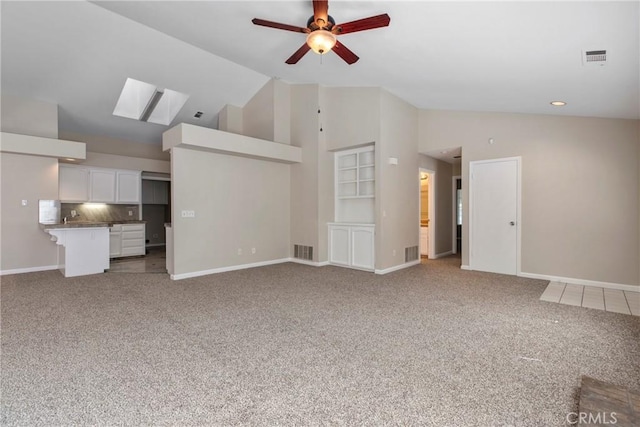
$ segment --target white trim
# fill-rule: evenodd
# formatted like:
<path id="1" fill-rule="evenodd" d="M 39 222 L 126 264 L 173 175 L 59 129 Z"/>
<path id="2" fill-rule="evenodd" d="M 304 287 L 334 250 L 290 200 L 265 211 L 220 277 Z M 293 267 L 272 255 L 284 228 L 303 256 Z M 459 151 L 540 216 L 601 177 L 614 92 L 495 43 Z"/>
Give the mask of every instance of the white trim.
<path id="1" fill-rule="evenodd" d="M 291 258 L 282 258 L 284 259 L 279 259 L 259 262 L 253 263 L 236 265 L 192 272 L 187 273 L 175 274 L 171 274 L 170 277 L 173 280 L 178 280 L 220 273 L 251 268 L 271 265 L 289 262 Z"/>
<path id="2" fill-rule="evenodd" d="M 460 266 L 460 269 L 465 270 L 472 271 L 472 270 L 469 265 L 464 265 L 464 264 Z"/>
<path id="3" fill-rule="evenodd" d="M 47 266 L 31 267 L 24 268 L 4 270 L 0 270 L 0 276 L 7 275 L 18 274 L 44 271 L 57 270 L 61 267 L 57 265 L 51 265 Z"/>
<path id="4" fill-rule="evenodd" d="M 450 250 L 450 251 L 443 252 L 441 253 L 435 254 L 434 258 L 431 259 L 436 259 L 448 256 L 454 254 L 454 252 Z"/>
<path id="5" fill-rule="evenodd" d="M 522 210 L 522 156 L 501 158 L 473 161 L 469 161 L 469 207 L 468 211 L 469 255 L 469 267 L 473 265 L 473 225 L 473 166 L 479 164 L 495 163 L 509 161 L 516 161 L 517 171 L 517 178 L 516 189 L 517 189 L 516 202 L 516 276 L 521 275 L 521 244 L 522 240 L 521 236 Z"/>
<path id="6" fill-rule="evenodd" d="M 319 267 L 330 265 L 329 261 L 320 262 L 316 262 L 295 258 L 293 258 L 293 257 L 288 259 L 289 262 L 291 262 L 310 266 Z"/>
<path id="7" fill-rule="evenodd" d="M 375 275 L 376 274 L 382 275 L 403 269 L 416 265 L 420 264 L 421 260 L 416 260 L 410 262 L 391 267 L 390 267 L 386 269 L 378 269 L 374 270 Z"/>
<path id="8" fill-rule="evenodd" d="M 521 277 L 546 280 L 564 283 L 612 289 L 621 290 L 631 292 L 640 292 L 640 286 L 638 285 L 621 284 L 617 283 L 596 281 L 584 279 L 572 278 L 547 275 L 541 274 L 521 272 L 518 276 Z"/>

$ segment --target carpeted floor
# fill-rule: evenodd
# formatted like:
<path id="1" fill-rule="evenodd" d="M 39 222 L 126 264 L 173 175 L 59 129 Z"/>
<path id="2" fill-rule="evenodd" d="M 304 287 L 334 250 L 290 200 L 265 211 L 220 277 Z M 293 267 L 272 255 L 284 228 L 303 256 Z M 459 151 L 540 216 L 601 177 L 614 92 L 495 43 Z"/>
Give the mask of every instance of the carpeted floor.
<path id="1" fill-rule="evenodd" d="M 459 270 L 460 258 L 450 257 L 382 276 L 336 267 L 317 268 L 294 264 L 283 264 L 172 282 L 165 274 L 108 274 L 65 279 L 56 271 L 2 277 L 1 299 L 2 332 L 1 394 L 1 425 L 342 425 L 533 426 L 566 425 L 566 414 L 576 410 L 581 374 L 637 390 L 640 382 L 640 317 L 539 301 L 548 282 Z"/>

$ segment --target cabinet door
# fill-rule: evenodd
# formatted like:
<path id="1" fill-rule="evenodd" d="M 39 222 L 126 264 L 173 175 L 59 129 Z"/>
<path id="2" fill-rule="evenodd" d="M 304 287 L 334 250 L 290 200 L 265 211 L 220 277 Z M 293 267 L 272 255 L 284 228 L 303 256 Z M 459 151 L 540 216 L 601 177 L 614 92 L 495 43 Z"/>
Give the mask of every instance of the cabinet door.
<path id="1" fill-rule="evenodd" d="M 142 182 L 142 204 L 154 204 L 154 199 L 155 181 L 143 179 Z"/>
<path id="2" fill-rule="evenodd" d="M 122 245 L 122 232 L 110 232 L 109 241 L 109 245 L 110 257 L 117 257 L 121 255 Z"/>
<path id="3" fill-rule="evenodd" d="M 370 270 L 374 270 L 374 229 L 371 227 L 359 227 L 355 226 L 351 228 L 351 266 L 362 269 Z"/>
<path id="4" fill-rule="evenodd" d="M 89 170 L 84 168 L 70 167 L 59 165 L 59 200 L 64 201 L 85 202 L 89 200 Z"/>
<path id="5" fill-rule="evenodd" d="M 116 172 L 112 170 L 102 170 L 92 169 L 90 172 L 90 202 L 100 202 L 113 203 L 116 199 Z"/>
<path id="6" fill-rule="evenodd" d="M 329 226 L 329 262 L 333 264 L 348 266 L 350 265 L 350 228 L 345 226 L 333 226 Z"/>
<path id="7" fill-rule="evenodd" d="M 169 182 L 165 181 L 154 181 L 154 204 L 169 204 Z"/>
<path id="8" fill-rule="evenodd" d="M 117 203 L 140 203 L 141 196 L 140 198 L 141 185 L 140 172 L 132 171 L 117 171 Z"/>

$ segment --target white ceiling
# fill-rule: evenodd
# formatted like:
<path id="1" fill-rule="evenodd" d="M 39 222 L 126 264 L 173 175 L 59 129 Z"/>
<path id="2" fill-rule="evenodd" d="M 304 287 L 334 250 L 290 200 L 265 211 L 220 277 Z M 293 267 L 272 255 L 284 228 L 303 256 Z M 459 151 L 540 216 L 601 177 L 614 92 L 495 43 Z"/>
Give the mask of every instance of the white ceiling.
<path id="1" fill-rule="evenodd" d="M 244 105 L 271 76 L 292 83 L 317 83 L 329 86 L 380 86 L 422 109 L 439 109 L 570 115 L 640 119 L 640 2 L 468 1 L 330 1 L 329 13 L 340 23 L 383 13 L 391 15 L 390 27 L 340 36 L 339 40 L 361 57 L 358 62 L 350 67 L 332 52 L 321 59 L 310 51 L 297 65 L 287 65 L 283 62 L 304 43 L 305 35 L 252 25 L 254 17 L 300 26 L 312 15 L 311 0 L 287 1 L 224 1 L 26 2 L 2 2 L 2 92 L 59 103 L 60 130 L 109 136 L 141 142 L 160 143 L 161 133 L 169 127 L 111 116 L 112 112 L 127 76 L 192 95 L 174 123 L 186 122 L 215 127 L 219 110 L 226 104 Z M 607 49 L 607 66 L 583 66 L 581 56 L 584 49 Z M 552 100 L 564 100 L 569 104 L 561 108 L 549 106 Z M 198 110 L 206 113 L 199 121 L 191 117 Z"/>

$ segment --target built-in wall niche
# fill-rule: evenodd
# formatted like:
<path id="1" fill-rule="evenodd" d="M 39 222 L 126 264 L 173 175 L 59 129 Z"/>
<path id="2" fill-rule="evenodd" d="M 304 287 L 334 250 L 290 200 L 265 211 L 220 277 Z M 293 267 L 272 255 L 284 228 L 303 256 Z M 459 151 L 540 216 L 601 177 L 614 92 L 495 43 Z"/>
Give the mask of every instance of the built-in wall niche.
<path id="1" fill-rule="evenodd" d="M 335 153 L 335 221 L 351 223 L 375 223 L 375 158 L 374 145 L 355 149 L 340 151 Z"/>

